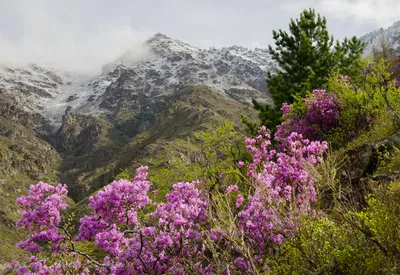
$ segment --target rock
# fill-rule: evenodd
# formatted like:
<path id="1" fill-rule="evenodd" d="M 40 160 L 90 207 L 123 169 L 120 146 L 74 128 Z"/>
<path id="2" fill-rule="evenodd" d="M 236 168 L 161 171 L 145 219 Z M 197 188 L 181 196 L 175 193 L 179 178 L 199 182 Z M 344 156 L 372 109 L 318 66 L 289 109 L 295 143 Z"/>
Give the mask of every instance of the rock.
<path id="1" fill-rule="evenodd" d="M 347 151 L 345 154 L 349 157 L 347 164 L 342 167 L 341 176 L 340 181 L 345 184 L 347 183 L 351 183 L 355 185 L 358 183 L 361 178 L 373 173 L 376 168 L 377 162 L 377 157 L 374 148 L 374 144 L 367 143 L 362 145 L 355 149 Z"/>
<path id="2" fill-rule="evenodd" d="M 67 102 L 70 102 L 78 98 L 77 95 L 77 94 L 73 95 L 72 95 L 68 97 Z"/>
<path id="3" fill-rule="evenodd" d="M 7 119 L 15 122 L 24 126 L 28 129 L 30 129 L 34 131 L 40 135 L 48 135 L 52 129 L 48 122 L 42 114 L 36 113 L 32 113 L 28 111 L 20 104 L 17 99 L 0 88 L 0 119 Z M 0 135 L 3 131 L 0 126 Z"/>
<path id="4" fill-rule="evenodd" d="M 371 188 L 370 184 L 371 180 L 381 182 L 389 182 L 393 180 L 400 180 L 400 172 L 398 171 L 387 174 L 382 174 L 373 176 L 374 172 L 378 169 L 379 159 L 384 151 L 386 157 L 385 161 L 389 162 L 396 148 L 400 148 L 400 133 L 398 133 L 385 140 L 375 143 L 367 143 L 344 153 L 348 158 L 345 165 L 341 168 L 340 175 L 340 182 L 344 185 L 349 185 L 350 183 L 351 189 L 350 195 L 355 207 L 361 208 L 366 205 L 365 196 L 371 192 Z"/>
<path id="5" fill-rule="evenodd" d="M 96 97 L 95 95 L 90 95 L 90 97 L 86 100 L 89 102 L 93 101 Z"/>
<path id="6" fill-rule="evenodd" d="M 349 158 L 346 165 L 342 167 L 341 175 L 342 173 L 341 182 L 343 183 L 350 182 L 354 184 L 359 183 L 360 179 L 371 175 L 377 170 L 378 160 L 383 154 L 388 158 L 384 160 L 389 162 L 396 148 L 400 148 L 400 133 L 396 133 L 390 137 L 380 142 L 374 143 L 367 143 L 360 146 L 352 150 L 347 151 L 345 153 Z"/>
<path id="7" fill-rule="evenodd" d="M 9 263 L 0 263 L 0 273 L 3 274 L 7 274 L 12 271 L 11 264 Z"/>
<path id="8" fill-rule="evenodd" d="M 362 186 L 366 186 L 372 181 L 382 183 L 389 183 L 393 181 L 400 180 L 400 171 L 392 171 L 394 172 L 384 174 L 380 174 L 364 178 L 360 179 L 360 184 L 364 185 Z"/>
<path id="9" fill-rule="evenodd" d="M 142 121 L 139 126 L 138 129 L 139 133 L 143 132 L 144 131 L 150 127 L 151 126 L 151 122 L 149 121 Z"/>

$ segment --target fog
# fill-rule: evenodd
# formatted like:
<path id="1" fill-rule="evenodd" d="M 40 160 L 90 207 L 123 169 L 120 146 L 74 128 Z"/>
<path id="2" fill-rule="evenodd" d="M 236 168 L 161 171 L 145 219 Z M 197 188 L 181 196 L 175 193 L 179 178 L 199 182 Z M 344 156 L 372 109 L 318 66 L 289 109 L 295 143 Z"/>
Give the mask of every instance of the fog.
<path id="1" fill-rule="evenodd" d="M 359 36 L 381 27 L 385 28 L 400 19 L 400 0 L 280 0 L 250 0 L 246 1 L 234 0 L 205 0 L 201 1 L 189 0 L 111 0 L 0 0 L 0 63 L 24 64 L 30 62 L 62 68 L 68 70 L 93 74 L 100 73 L 102 65 L 113 61 L 129 50 L 133 59 L 142 59 L 148 55 L 148 50 L 142 43 L 157 31 L 199 47 L 239 45 L 250 47 L 266 47 L 272 42 L 272 30 L 281 28 L 286 29 L 290 18 L 296 18 L 303 9 L 311 7 L 327 18 L 330 33 L 339 38 L 355 35 Z"/>
<path id="2" fill-rule="evenodd" d="M 148 54 L 148 49 L 144 46 L 144 42 L 153 32 L 143 29 L 137 30 L 122 20 L 118 20 L 91 24 L 84 14 L 75 13 L 71 7 L 64 7 L 64 4 L 51 1 L 42 1 L 15 1 L 1 2 L 0 7 L 1 26 L 0 33 L 0 59 L 2 63 L 20 65 L 28 63 L 35 63 L 77 72 L 92 74 L 99 73 L 102 65 L 115 60 L 125 52 L 131 49 L 131 59 L 140 59 Z M 71 1 L 77 9 L 84 8 L 79 6 L 79 2 Z M 7 9 L 8 13 L 4 14 Z"/>

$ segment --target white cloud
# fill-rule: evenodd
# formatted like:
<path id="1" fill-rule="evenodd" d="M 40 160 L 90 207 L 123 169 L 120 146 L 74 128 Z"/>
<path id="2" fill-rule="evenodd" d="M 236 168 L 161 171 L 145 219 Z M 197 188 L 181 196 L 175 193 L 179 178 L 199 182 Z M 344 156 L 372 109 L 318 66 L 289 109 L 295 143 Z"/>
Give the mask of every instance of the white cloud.
<path id="1" fill-rule="evenodd" d="M 10 1 L 5 8 L 0 3 L 0 9 L 7 12 L 7 23 L 17 22 L 13 25 L 9 25 L 7 30 L 0 30 L 0 61 L 7 63 L 22 63 L 31 62 L 58 67 L 69 70 L 90 73 L 99 73 L 103 64 L 113 61 L 126 51 L 133 49 L 134 56 L 139 57 L 148 53 L 142 42 L 149 37 L 152 32 L 148 30 L 135 30 L 129 25 L 128 20 L 120 19 L 111 22 L 103 23 L 99 22 L 93 23 L 90 18 L 85 18 L 84 14 L 74 11 L 74 4 L 81 5 L 76 1 L 64 2 L 37 0 L 39 1 Z M 81 11 L 86 9 L 82 2 Z M 13 32 L 17 32 L 18 36 L 13 36 Z"/>
<path id="2" fill-rule="evenodd" d="M 290 17 L 297 18 L 303 9 L 312 8 L 327 18 L 329 31 L 337 39 L 345 36 L 362 35 L 380 27 L 387 27 L 399 19 L 400 9 L 400 0 L 249 0 L 245 1 L 239 0 L 150 0 L 0 0 L 0 62 L 30 62 L 60 64 L 66 69 L 88 72 L 99 72 L 102 65 L 114 60 L 129 49 L 135 58 L 146 55 L 146 50 L 141 46 L 143 41 L 153 33 L 160 32 L 196 46 L 207 48 L 211 46 L 217 47 L 235 45 L 251 47 L 265 47 L 274 42 L 272 38 L 272 30 L 287 29 Z"/>
<path id="3" fill-rule="evenodd" d="M 292 11 L 297 11 L 297 12 L 305 7 L 312 7 L 316 9 L 316 11 L 332 19 L 339 20 L 344 20 L 352 23 L 353 24 L 361 25 L 365 24 L 372 25 L 376 27 L 387 27 L 395 21 L 400 20 L 399 14 L 400 14 L 400 0 L 316 0 L 312 1 L 308 0 L 298 0 L 294 3 L 285 3 L 283 7 L 285 10 Z"/>

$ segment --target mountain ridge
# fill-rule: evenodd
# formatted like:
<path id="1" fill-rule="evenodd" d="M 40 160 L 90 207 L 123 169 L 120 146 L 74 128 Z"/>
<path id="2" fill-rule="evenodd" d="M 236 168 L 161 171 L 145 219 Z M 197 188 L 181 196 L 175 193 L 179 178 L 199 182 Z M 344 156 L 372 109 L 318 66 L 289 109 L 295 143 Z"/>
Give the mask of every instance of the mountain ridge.
<path id="1" fill-rule="evenodd" d="M 365 43 L 365 47 L 364 56 L 367 56 L 371 54 L 374 48 L 379 48 L 382 39 L 386 40 L 388 41 L 390 46 L 395 49 L 396 47 L 400 46 L 398 43 L 399 43 L 400 39 L 400 20 L 392 24 L 392 25 L 385 29 L 383 28 L 377 29 L 360 37 L 360 40 L 364 42 Z"/>
<path id="2" fill-rule="evenodd" d="M 16 98 L 26 111 L 39 113 L 53 124 L 55 129 L 61 126 L 61 118 L 67 108 L 74 112 L 86 114 L 107 113 L 112 112 L 125 106 L 137 96 L 156 98 L 162 98 L 172 94 L 187 84 L 195 85 L 199 84 L 213 88 L 227 96 L 246 103 L 250 103 L 253 97 L 267 102 L 269 98 L 264 78 L 266 70 L 274 70 L 275 66 L 266 49 L 260 49 L 250 50 L 244 47 L 234 46 L 226 48 L 205 50 L 190 45 L 162 34 L 157 34 L 145 42 L 149 50 L 149 55 L 141 60 L 129 63 L 129 51 L 114 62 L 103 66 L 103 74 L 95 77 L 64 72 L 59 70 L 46 69 L 34 64 L 30 64 L 24 68 L 13 68 L 4 66 L 0 67 L 0 87 Z M 240 97 L 237 92 L 243 90 L 248 96 Z"/>

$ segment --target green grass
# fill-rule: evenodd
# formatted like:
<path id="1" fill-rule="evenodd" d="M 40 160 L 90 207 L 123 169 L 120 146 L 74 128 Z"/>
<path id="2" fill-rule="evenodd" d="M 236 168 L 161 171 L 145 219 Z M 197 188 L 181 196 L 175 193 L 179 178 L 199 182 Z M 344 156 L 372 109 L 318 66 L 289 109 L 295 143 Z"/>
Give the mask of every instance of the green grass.
<path id="1" fill-rule="evenodd" d="M 54 183 L 58 183 L 58 169 L 61 159 L 52 146 L 45 141 L 37 137 L 34 132 L 12 121 L 4 119 L 0 119 L 0 218 L 0 265 L 9 262 L 13 259 L 18 259 L 24 255 L 23 251 L 15 247 L 15 244 L 23 239 L 26 235 L 15 227 L 15 223 L 19 216 L 21 209 L 17 206 L 15 202 L 18 197 L 27 193 L 30 184 L 33 184 L 40 180 Z"/>

